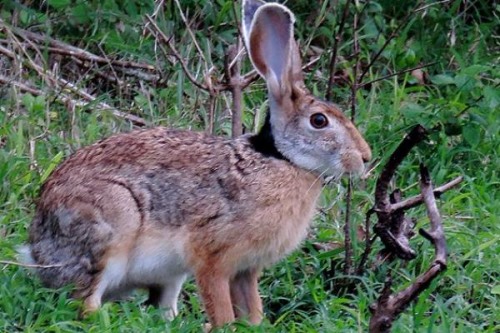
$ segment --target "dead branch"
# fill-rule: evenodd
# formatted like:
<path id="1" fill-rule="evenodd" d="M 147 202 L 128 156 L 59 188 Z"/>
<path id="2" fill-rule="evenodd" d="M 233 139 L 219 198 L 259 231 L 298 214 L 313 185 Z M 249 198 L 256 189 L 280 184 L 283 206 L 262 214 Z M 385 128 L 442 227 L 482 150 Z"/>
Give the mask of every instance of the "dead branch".
<path id="1" fill-rule="evenodd" d="M 358 87 L 364 87 L 383 80 L 387 79 L 391 77 L 398 76 L 405 73 L 411 72 L 415 70 L 424 68 L 432 66 L 438 63 L 436 61 L 429 63 L 421 65 L 420 65 L 393 73 L 380 77 L 364 83 L 360 83 Z"/>
<path id="2" fill-rule="evenodd" d="M 175 58 L 181 66 L 182 69 L 187 78 L 197 87 L 208 92 L 209 88 L 205 85 L 197 81 L 197 80 L 188 68 L 186 63 L 183 58 L 179 52 L 176 48 L 171 38 L 167 37 L 163 31 L 159 27 L 153 19 L 148 15 L 145 16 L 149 24 L 147 28 L 153 36 L 158 40 L 162 40 L 168 47 L 172 53 Z M 168 56 L 165 58 L 174 65 Z"/>
<path id="3" fill-rule="evenodd" d="M 56 99 L 65 105 L 69 103 L 77 106 L 84 107 L 87 113 L 94 111 L 88 108 L 90 102 L 96 102 L 96 108 L 102 111 L 108 111 L 112 113 L 116 117 L 124 119 L 139 127 L 146 126 L 148 123 L 141 117 L 126 113 L 118 110 L 112 107 L 105 103 L 101 102 L 97 102 L 95 97 L 91 96 L 90 94 L 86 94 L 87 98 L 87 102 L 81 100 L 77 100 L 70 97 L 66 94 L 62 92 L 57 94 Z M 0 82 L 4 84 L 8 84 L 17 87 L 23 91 L 28 92 L 36 96 L 42 96 L 47 94 L 41 90 L 28 86 L 27 84 L 10 79 L 0 75 Z"/>
<path id="4" fill-rule="evenodd" d="M 371 237 L 370 232 L 370 221 L 371 217 L 375 211 L 374 209 L 370 209 L 366 214 L 365 221 L 365 230 L 366 234 L 365 245 L 365 249 L 362 255 L 357 268 L 357 275 L 364 275 L 365 267 L 369 254 L 371 253 L 372 246 L 377 236 Z M 420 194 L 409 198 L 391 203 L 389 213 L 392 214 L 399 211 L 404 211 L 418 206 L 423 203 L 423 198 L 422 194 Z M 460 184 L 464 180 L 463 176 L 459 176 L 448 182 L 438 187 L 434 188 L 433 193 L 436 198 L 440 198 L 441 195 Z M 407 228 L 409 236 L 413 234 Z"/>
<path id="5" fill-rule="evenodd" d="M 390 208 L 390 212 L 396 212 L 400 210 L 406 210 L 415 207 L 419 205 L 423 202 L 423 198 L 422 194 L 420 194 L 415 196 L 401 201 L 396 203 L 392 204 Z M 463 181 L 463 176 L 459 176 L 449 182 L 434 189 L 434 197 L 439 198 L 442 194 L 458 185 Z"/>
<path id="6" fill-rule="evenodd" d="M 359 16 L 356 10 L 354 17 L 353 26 L 354 39 L 353 37 L 353 51 L 355 59 L 355 65 L 353 69 L 353 77 L 351 85 L 351 121 L 354 123 L 356 115 L 356 96 L 361 78 L 358 79 L 358 74 L 360 70 L 360 56 L 359 58 L 360 53 L 358 37 L 358 32 Z"/>
<path id="7" fill-rule="evenodd" d="M 411 131 L 403 140 L 397 148 L 391 155 L 380 176 L 377 181 L 375 193 L 375 212 L 377 213 L 378 221 L 374 228 L 375 233 L 378 235 L 388 251 L 398 256 L 399 258 L 407 260 L 415 257 L 415 252 L 406 243 L 395 237 L 391 230 L 391 225 L 396 222 L 393 218 L 391 212 L 391 202 L 388 193 L 389 184 L 394 175 L 397 168 L 413 147 L 423 140 L 426 136 L 427 132 L 421 125 L 417 125 Z"/>
<path id="8" fill-rule="evenodd" d="M 351 214 L 352 198 L 352 181 L 349 179 L 346 198 L 346 209 L 344 225 L 344 236 L 345 252 L 344 273 L 348 275 L 352 274 L 353 266 L 353 259 L 352 261 L 353 254 L 352 243 L 350 234 L 351 230 L 351 222 L 350 218 Z M 356 96 L 358 88 L 357 74 L 360 68 L 359 57 L 359 46 L 357 28 L 359 16 L 356 11 L 354 18 L 354 22 L 353 27 L 354 35 L 353 50 L 356 55 L 356 59 L 353 73 L 353 77 L 351 87 L 351 120 L 354 124 L 356 113 Z M 345 11 L 349 10 L 345 7 Z"/>
<path id="9" fill-rule="evenodd" d="M 25 40 L 28 40 L 39 45 L 50 45 L 47 49 L 48 51 L 77 58 L 81 60 L 104 64 L 113 64 L 111 65 L 127 68 L 133 68 L 156 72 L 158 70 L 153 65 L 131 61 L 117 60 L 110 59 L 98 56 L 90 52 L 85 50 L 49 37 L 45 35 L 39 34 L 16 27 L 8 27 L 12 32 Z M 6 29 L 6 25 L 5 27 L 0 27 L 1 30 Z M 0 21 L 0 24 L 4 25 L 3 21 Z"/>
<path id="10" fill-rule="evenodd" d="M 189 23 L 188 23 L 186 18 L 182 10 L 179 0 L 174 0 L 175 3 L 179 11 L 182 20 L 185 26 L 187 31 L 191 38 L 195 47 L 205 66 L 205 74 L 209 76 L 209 72 L 208 63 L 201 49 L 191 28 Z"/>
<path id="11" fill-rule="evenodd" d="M 12 265 L 30 268 L 54 268 L 61 267 L 66 265 L 66 263 L 55 264 L 47 265 L 32 264 L 28 264 L 12 261 L 0 260 L 0 264 L 5 265 Z"/>
<path id="12" fill-rule="evenodd" d="M 423 198 L 431 225 L 430 231 L 426 231 L 425 229 L 420 229 L 419 233 L 432 243 L 435 249 L 435 258 L 434 263 L 443 266 L 442 269 L 446 269 L 446 245 L 444 233 L 442 225 L 442 220 L 435 199 L 432 183 L 428 169 L 421 163 L 420 168 L 421 181 L 420 185 Z"/>
<path id="13" fill-rule="evenodd" d="M 368 65 L 364 69 L 359 78 L 358 82 L 362 82 L 365 76 L 389 44 L 398 34 L 400 30 L 404 27 L 410 22 L 410 18 L 416 13 L 422 10 L 420 6 L 421 2 L 422 1 L 418 1 L 413 10 L 409 11 L 406 16 L 402 19 L 398 25 L 392 32 L 386 40 L 382 47 L 379 50 L 371 59 Z"/>
<path id="14" fill-rule="evenodd" d="M 363 275 L 365 267 L 368 257 L 371 252 L 372 247 L 374 240 L 375 242 L 376 236 L 371 238 L 370 227 L 371 226 L 370 219 L 374 212 L 374 209 L 370 209 L 366 214 L 365 221 L 365 249 L 362 255 L 357 268 L 356 273 L 359 276 Z"/>
<path id="15" fill-rule="evenodd" d="M 6 48 L 5 48 L 2 46 L 0 46 L 0 53 L 4 54 L 5 55 L 10 58 L 14 59 L 16 56 L 16 54 L 10 50 Z"/>
<path id="16" fill-rule="evenodd" d="M 0 75 L 0 83 L 7 85 L 11 85 L 16 87 L 20 89 L 21 91 L 28 92 L 34 95 L 41 95 L 44 93 L 43 92 L 35 88 L 31 87 L 24 83 L 13 80 L 6 77 L 2 75 Z"/>
<path id="17" fill-rule="evenodd" d="M 346 197 L 345 202 L 346 200 L 346 208 L 344 226 L 344 249 L 345 247 L 344 274 L 347 275 L 352 275 L 353 259 L 353 253 L 352 242 L 350 232 L 351 234 L 351 218 L 350 220 L 351 215 L 352 195 L 352 182 L 349 178 Z"/>
<path id="18" fill-rule="evenodd" d="M 138 126 L 144 126 L 148 123 L 140 117 L 123 112 L 116 109 L 104 102 L 97 101 L 96 97 L 77 87 L 77 85 L 58 76 L 50 70 L 44 68 L 37 64 L 22 46 L 22 44 L 14 34 L 14 31 L 10 29 L 0 21 L 2 25 L 1 30 L 8 34 L 11 38 L 13 42 L 21 51 L 22 55 L 16 55 L 15 53 L 0 46 L 0 52 L 12 58 L 19 57 L 23 65 L 33 70 L 50 85 L 55 87 L 58 91 L 56 98 L 65 104 L 70 103 L 81 106 L 86 106 L 90 103 L 95 103 L 97 109 L 109 111 L 115 116 L 129 121 Z M 46 95 L 43 91 L 33 88 L 26 84 L 2 76 L 0 81 L 11 84 L 23 90 L 36 95 Z M 25 35 L 20 36 L 28 43 L 33 43 Z M 69 96 L 68 91 L 80 98 L 76 99 Z M 33 45 L 37 52 L 40 51 Z M 88 113 L 92 109 L 87 109 Z"/>
<path id="19" fill-rule="evenodd" d="M 235 45 L 231 45 L 226 53 L 225 66 L 225 73 L 227 82 L 231 89 L 232 101 L 233 99 L 232 108 L 232 138 L 242 135 L 242 89 L 240 71 L 241 73 L 241 61 L 239 55 L 240 51 L 240 40 L 238 39 Z"/>
<path id="20" fill-rule="evenodd" d="M 349 12 L 349 8 L 351 1 L 347 1 L 345 5 L 340 23 L 339 28 L 334 38 L 334 43 L 332 48 L 332 52 L 329 67 L 329 77 L 325 99 L 330 101 L 332 96 L 332 91 L 335 73 L 335 69 L 338 50 L 338 46 L 342 38 L 343 31 L 347 16 Z"/>
<path id="21" fill-rule="evenodd" d="M 369 333 L 375 333 L 390 332 L 393 322 L 401 312 L 405 310 L 430 284 L 437 276 L 440 273 L 446 269 L 446 244 L 442 225 L 442 221 L 436 204 L 429 173 L 426 167 L 421 164 L 420 169 L 421 179 L 420 186 L 428 214 L 431 223 L 431 227 L 430 231 L 420 230 L 420 234 L 432 243 L 435 249 L 435 257 L 433 262 L 427 271 L 419 276 L 411 285 L 396 294 L 392 294 L 391 290 L 392 280 L 389 276 L 385 283 L 381 294 L 376 303 L 372 304 L 370 308 L 372 315 L 369 326 Z"/>

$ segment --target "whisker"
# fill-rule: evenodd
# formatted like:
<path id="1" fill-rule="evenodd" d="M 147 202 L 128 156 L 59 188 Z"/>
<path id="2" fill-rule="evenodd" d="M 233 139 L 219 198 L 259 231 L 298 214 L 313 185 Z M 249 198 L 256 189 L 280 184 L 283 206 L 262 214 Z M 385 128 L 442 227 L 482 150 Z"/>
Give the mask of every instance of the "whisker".
<path id="1" fill-rule="evenodd" d="M 308 193 L 320 178 L 322 178 L 322 176 L 330 169 L 328 168 L 326 169 L 316 177 L 314 181 L 306 192 L 306 196 Z"/>

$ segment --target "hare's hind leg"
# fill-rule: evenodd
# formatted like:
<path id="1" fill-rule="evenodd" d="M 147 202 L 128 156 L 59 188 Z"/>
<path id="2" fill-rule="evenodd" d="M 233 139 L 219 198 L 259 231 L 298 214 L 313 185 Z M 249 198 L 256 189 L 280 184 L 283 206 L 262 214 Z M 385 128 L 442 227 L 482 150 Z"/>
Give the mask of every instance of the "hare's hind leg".
<path id="1" fill-rule="evenodd" d="M 231 280 L 230 285 L 231 296 L 234 312 L 237 318 L 246 318 L 251 324 L 258 324 L 262 321 L 263 313 L 262 302 L 258 290 L 258 278 L 260 274 L 260 270 L 256 269 L 250 269 L 239 273 Z"/>
<path id="2" fill-rule="evenodd" d="M 168 320 L 172 320 L 178 313 L 178 306 L 177 308 L 178 298 L 183 284 L 187 276 L 186 274 L 181 274 L 169 278 L 168 282 L 162 285 L 157 285 L 149 287 L 149 297 L 146 303 L 154 306 L 158 306 L 166 309 L 165 316 Z"/>
<path id="3" fill-rule="evenodd" d="M 100 308 L 105 294 L 112 294 L 112 291 L 117 289 L 123 281 L 126 276 L 127 260 L 124 258 L 113 257 L 108 260 L 104 269 L 94 280 L 89 289 L 89 296 L 86 297 L 84 303 L 84 314 L 96 311 Z"/>

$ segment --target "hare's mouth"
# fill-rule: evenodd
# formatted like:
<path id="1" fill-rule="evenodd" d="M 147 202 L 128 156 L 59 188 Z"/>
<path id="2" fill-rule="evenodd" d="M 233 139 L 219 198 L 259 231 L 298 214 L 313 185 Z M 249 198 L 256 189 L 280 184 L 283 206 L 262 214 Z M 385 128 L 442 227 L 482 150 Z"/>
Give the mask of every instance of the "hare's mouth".
<path id="1" fill-rule="evenodd" d="M 363 170 L 355 170 L 351 172 L 347 171 L 337 174 L 326 174 L 322 176 L 323 180 L 323 184 L 326 186 L 330 185 L 330 184 L 339 182 L 342 178 L 346 178 L 357 179 L 355 178 L 365 179 L 367 173 L 364 167 Z"/>
<path id="2" fill-rule="evenodd" d="M 343 173 L 327 173 L 322 176 L 323 180 L 323 184 L 326 186 L 330 185 L 330 184 L 339 182 L 342 177 L 345 174 Z"/>

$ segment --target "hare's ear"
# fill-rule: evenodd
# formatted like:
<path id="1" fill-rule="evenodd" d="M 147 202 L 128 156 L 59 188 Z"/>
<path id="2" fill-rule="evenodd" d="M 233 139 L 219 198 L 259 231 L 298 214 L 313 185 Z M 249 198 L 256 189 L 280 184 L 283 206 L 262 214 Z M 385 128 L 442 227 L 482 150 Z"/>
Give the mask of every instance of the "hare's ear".
<path id="1" fill-rule="evenodd" d="M 249 48 L 248 44 L 249 38 L 249 34 L 252 22 L 256 12 L 258 8 L 265 4 L 265 2 L 258 0 L 243 0 L 242 11 L 242 28 L 243 38 L 247 49 Z"/>
<path id="2" fill-rule="evenodd" d="M 247 26 L 247 17 L 252 17 L 252 10 L 255 10 L 249 29 L 246 26 L 244 35 L 250 58 L 257 71 L 263 76 L 266 81 L 270 95 L 276 102 L 280 102 L 283 97 L 291 94 L 292 86 L 295 75 L 293 68 L 296 57 L 300 58 L 297 51 L 295 41 L 293 37 L 293 31 L 294 15 L 285 7 L 275 3 L 264 4 L 259 6 L 257 1 L 245 1 L 244 6 L 244 25 Z M 249 13 L 245 12 L 248 7 Z"/>

